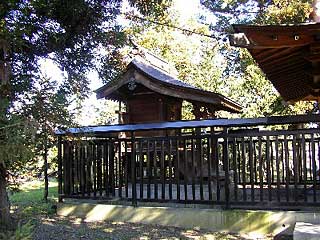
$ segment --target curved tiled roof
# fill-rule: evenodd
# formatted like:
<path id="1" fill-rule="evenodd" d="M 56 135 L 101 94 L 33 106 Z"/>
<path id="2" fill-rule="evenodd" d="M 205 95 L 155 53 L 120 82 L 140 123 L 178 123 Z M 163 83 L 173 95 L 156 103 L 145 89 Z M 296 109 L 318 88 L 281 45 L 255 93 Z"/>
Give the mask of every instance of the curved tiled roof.
<path id="1" fill-rule="evenodd" d="M 114 95 L 118 89 L 130 81 L 131 77 L 125 76 L 132 69 L 152 81 L 152 84 L 142 79 L 135 79 L 135 81 L 149 88 L 153 91 L 161 94 L 186 100 L 208 104 L 214 106 L 218 110 L 225 110 L 231 112 L 241 112 L 242 107 L 230 99 L 220 94 L 200 89 L 190 84 L 184 82 L 175 77 L 164 68 L 146 61 L 140 57 L 136 57 L 129 63 L 125 72 L 121 78 L 108 83 L 102 87 L 96 90 L 97 98 L 108 98 L 117 100 Z"/>

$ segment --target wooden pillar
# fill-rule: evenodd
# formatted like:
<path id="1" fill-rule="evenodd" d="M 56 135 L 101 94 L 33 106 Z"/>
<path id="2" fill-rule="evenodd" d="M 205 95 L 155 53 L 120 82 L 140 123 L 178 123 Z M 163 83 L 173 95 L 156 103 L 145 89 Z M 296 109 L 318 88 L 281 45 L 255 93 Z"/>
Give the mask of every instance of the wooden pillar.
<path id="1" fill-rule="evenodd" d="M 223 145 L 223 163 L 225 174 L 225 200 L 227 210 L 229 207 L 230 209 L 230 195 L 229 182 L 230 184 L 229 177 L 229 168 L 228 145 L 228 128 L 224 128 L 223 135 L 224 140 Z"/>
<path id="2" fill-rule="evenodd" d="M 63 198 L 62 200 L 62 138 L 60 135 L 58 138 L 58 198 L 59 202 L 62 202 Z"/>
<path id="3" fill-rule="evenodd" d="M 71 192 L 71 159 L 72 161 L 71 155 L 72 153 L 70 143 L 71 142 L 65 141 L 63 143 L 63 157 L 62 161 L 63 165 L 63 195 L 69 196 Z"/>
<path id="4" fill-rule="evenodd" d="M 118 124 L 121 124 L 122 123 L 121 116 L 122 118 L 121 110 L 122 106 L 122 102 L 120 100 L 119 102 L 118 117 Z"/>
<path id="5" fill-rule="evenodd" d="M 132 130 L 131 135 L 131 173 L 132 195 L 132 204 L 133 206 L 137 206 L 136 186 L 136 169 L 135 148 L 135 134 Z"/>
<path id="6" fill-rule="evenodd" d="M 199 170 L 201 172 L 204 170 L 199 168 L 201 159 L 201 140 L 202 139 L 198 138 L 196 140 L 196 150 L 195 157 L 196 155 L 195 164 L 195 169 L 194 169 L 197 175 L 198 175 Z M 192 103 L 193 105 L 193 114 L 195 115 L 195 119 L 200 121 L 201 117 L 200 105 L 199 105 L 196 103 Z M 200 136 L 201 134 L 201 128 L 196 128 L 195 131 L 196 136 Z"/>

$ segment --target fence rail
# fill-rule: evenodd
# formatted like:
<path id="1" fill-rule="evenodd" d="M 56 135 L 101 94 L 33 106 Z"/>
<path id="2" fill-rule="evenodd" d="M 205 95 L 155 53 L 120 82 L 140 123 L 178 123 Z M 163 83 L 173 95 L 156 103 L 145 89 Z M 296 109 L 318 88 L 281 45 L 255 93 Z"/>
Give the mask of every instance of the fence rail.
<path id="1" fill-rule="evenodd" d="M 121 125 L 111 128 L 118 129 L 116 132 L 105 127 L 98 127 L 96 132 L 93 126 L 87 131 L 71 130 L 69 134 L 58 134 L 59 188 L 60 199 L 69 197 L 106 199 L 115 198 L 130 200 L 134 205 L 139 201 L 147 201 L 193 203 L 202 203 L 232 207 L 252 207 L 265 208 L 315 205 L 320 203 L 320 133 L 318 123 L 320 119 L 319 115 L 297 116 L 262 118 L 257 121 L 243 119 L 233 120 L 224 120 L 221 127 L 222 120 L 195 121 L 188 122 L 184 121 L 179 129 L 179 124 L 174 123 L 174 136 L 171 130 L 167 136 L 146 137 L 138 136 L 137 132 L 141 133 L 141 127 L 137 125 Z M 161 124 L 162 128 L 153 124 L 145 131 L 157 129 L 167 130 L 170 123 Z M 120 132 L 128 134 L 129 128 L 130 137 L 120 138 Z"/>

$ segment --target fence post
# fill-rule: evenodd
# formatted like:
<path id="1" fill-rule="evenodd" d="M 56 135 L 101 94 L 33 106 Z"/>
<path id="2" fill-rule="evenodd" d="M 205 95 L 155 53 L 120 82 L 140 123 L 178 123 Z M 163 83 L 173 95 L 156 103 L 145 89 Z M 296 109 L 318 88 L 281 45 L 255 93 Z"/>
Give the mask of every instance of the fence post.
<path id="1" fill-rule="evenodd" d="M 223 162 L 225 174 L 225 197 L 226 207 L 227 209 L 230 208 L 230 194 L 229 183 L 230 185 L 229 176 L 229 166 L 228 147 L 228 129 L 226 126 L 223 131 L 223 136 L 224 140 L 223 145 Z"/>
<path id="2" fill-rule="evenodd" d="M 58 201 L 61 202 L 62 202 L 62 141 L 61 136 L 58 136 Z"/>
<path id="3" fill-rule="evenodd" d="M 133 206 L 137 206 L 136 191 L 136 176 L 135 155 L 135 134 L 132 130 L 131 135 L 131 172 L 132 190 L 132 204 Z"/>

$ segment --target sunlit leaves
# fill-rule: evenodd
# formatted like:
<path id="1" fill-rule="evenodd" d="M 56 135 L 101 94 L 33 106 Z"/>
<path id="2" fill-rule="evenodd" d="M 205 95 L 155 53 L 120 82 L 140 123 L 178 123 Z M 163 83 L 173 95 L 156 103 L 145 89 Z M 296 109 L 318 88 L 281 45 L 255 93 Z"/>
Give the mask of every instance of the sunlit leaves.
<path id="1" fill-rule="evenodd" d="M 289 1 L 291 0 L 275 0 L 274 3 L 266 8 L 265 15 L 263 22 L 269 24 L 280 24 L 291 23 L 291 24 L 304 22 L 308 19 L 310 14 L 312 10 L 311 5 L 311 1 L 305 0 Z"/>

